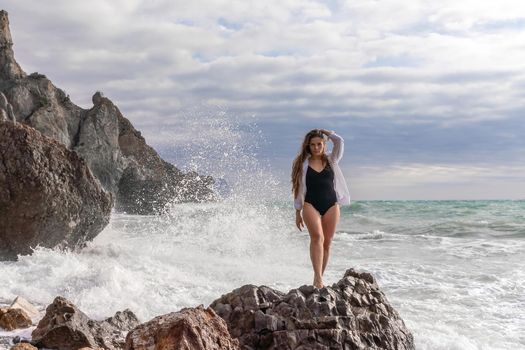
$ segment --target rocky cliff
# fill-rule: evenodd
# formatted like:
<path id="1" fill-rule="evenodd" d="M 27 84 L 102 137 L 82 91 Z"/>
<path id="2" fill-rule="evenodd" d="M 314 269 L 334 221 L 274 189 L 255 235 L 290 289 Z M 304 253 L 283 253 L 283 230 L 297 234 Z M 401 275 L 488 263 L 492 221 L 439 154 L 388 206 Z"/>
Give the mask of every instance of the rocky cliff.
<path id="1" fill-rule="evenodd" d="M 161 212 L 167 203 L 174 201 L 200 201 L 213 199 L 215 195 L 212 189 L 213 179 L 208 176 L 201 176 L 193 172 L 185 173 L 163 160 L 126 118 L 122 114 L 113 102 L 98 92 L 93 95 L 93 108 L 84 109 L 74 104 L 66 93 L 57 87 L 44 75 L 38 73 L 26 74 L 15 60 L 7 11 L 0 11 L 0 92 L 4 94 L 5 100 L 0 96 L 0 119 L 10 119 L 30 126 L 63 144 L 69 149 L 75 151 L 84 159 L 94 175 L 98 178 L 104 188 L 114 194 L 116 210 L 138 214 L 149 214 Z"/>

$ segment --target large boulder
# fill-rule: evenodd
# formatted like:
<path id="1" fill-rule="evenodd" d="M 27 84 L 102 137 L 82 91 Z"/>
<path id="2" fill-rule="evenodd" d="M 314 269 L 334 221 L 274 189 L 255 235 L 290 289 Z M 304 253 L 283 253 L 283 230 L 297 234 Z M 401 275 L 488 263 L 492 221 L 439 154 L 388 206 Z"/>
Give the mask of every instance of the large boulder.
<path id="1" fill-rule="evenodd" d="M 103 321 L 96 321 L 91 319 L 76 307 L 73 303 L 62 297 L 57 297 L 46 309 L 46 314 L 38 324 L 37 328 L 32 332 L 32 343 L 39 348 L 46 348 L 62 350 L 76 350 L 85 347 L 91 348 L 120 349 L 124 346 L 125 337 L 125 333 L 137 326 L 139 322 L 135 315 L 130 311 L 117 312 L 114 316 Z"/>
<path id="2" fill-rule="evenodd" d="M 0 259 L 14 259 L 19 254 L 29 254 L 35 246 L 69 248 L 82 247 L 86 241 L 90 241 L 108 224 L 112 205 L 112 195 L 105 191 L 86 165 L 85 161 L 75 152 L 68 149 L 61 143 L 43 135 L 35 129 L 19 123 L 15 124 L 9 121 L 0 121 Z"/>
<path id="3" fill-rule="evenodd" d="M 11 110 L 2 110 L 2 99 L 0 95 L 0 120 L 11 119 L 32 126 L 43 134 L 60 142 L 83 157 L 93 173 L 99 180 L 104 188 L 113 194 L 117 210 L 134 214 L 151 214 L 164 211 L 168 203 L 175 201 L 203 201 L 215 198 L 212 177 L 190 173 L 184 173 L 162 159 L 153 148 L 148 145 L 142 136 L 122 114 L 113 102 L 98 92 L 93 95 L 93 108 L 84 109 L 72 103 L 68 95 L 56 86 L 44 75 L 37 73 L 26 75 L 15 60 L 7 13 L 0 10 L 0 90 Z"/>
<path id="4" fill-rule="evenodd" d="M 210 305 L 226 322 L 231 335 L 239 340 L 244 349 L 380 349 L 404 350 L 415 349 L 413 337 L 396 311 L 387 300 L 371 274 L 348 269 L 341 280 L 330 287 L 319 289 L 306 285 L 285 294 L 264 286 L 260 287 L 246 285 L 219 298 Z"/>
<path id="5" fill-rule="evenodd" d="M 225 323 L 211 308 L 205 309 L 201 306 L 194 308 L 186 308 L 176 312 L 156 317 L 148 322 L 140 325 L 128 333 L 126 340 L 126 350 L 160 350 L 167 349 L 190 350 L 236 350 L 240 349 L 238 340 L 232 339 Z"/>

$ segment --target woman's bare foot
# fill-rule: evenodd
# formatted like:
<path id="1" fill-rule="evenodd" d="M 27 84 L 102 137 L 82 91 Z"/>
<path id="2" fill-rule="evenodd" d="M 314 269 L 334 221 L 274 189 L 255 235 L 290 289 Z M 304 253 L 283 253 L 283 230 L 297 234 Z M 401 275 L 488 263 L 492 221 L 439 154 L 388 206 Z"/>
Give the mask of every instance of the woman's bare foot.
<path id="1" fill-rule="evenodd" d="M 316 288 L 320 289 L 324 287 L 324 285 L 322 281 L 322 278 L 314 278 L 313 286 Z"/>

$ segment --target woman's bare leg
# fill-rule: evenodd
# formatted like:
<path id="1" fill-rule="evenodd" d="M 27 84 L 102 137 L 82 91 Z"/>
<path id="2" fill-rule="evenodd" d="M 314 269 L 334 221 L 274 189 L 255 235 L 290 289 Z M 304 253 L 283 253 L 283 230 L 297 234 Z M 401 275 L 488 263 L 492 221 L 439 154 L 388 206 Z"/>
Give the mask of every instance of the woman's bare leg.
<path id="1" fill-rule="evenodd" d="M 303 218 L 310 236 L 310 255 L 314 272 L 314 280 L 313 285 L 318 288 L 323 288 L 322 276 L 323 256 L 323 244 L 324 238 L 320 213 L 309 203 L 304 203 L 303 212 Z"/>
<path id="2" fill-rule="evenodd" d="M 322 231 L 324 235 L 323 244 L 323 253 L 322 274 L 324 274 L 325 269 L 327 265 L 330 253 L 330 248 L 332 240 L 336 230 L 336 227 L 340 217 L 340 212 L 339 205 L 335 204 L 321 217 Z"/>

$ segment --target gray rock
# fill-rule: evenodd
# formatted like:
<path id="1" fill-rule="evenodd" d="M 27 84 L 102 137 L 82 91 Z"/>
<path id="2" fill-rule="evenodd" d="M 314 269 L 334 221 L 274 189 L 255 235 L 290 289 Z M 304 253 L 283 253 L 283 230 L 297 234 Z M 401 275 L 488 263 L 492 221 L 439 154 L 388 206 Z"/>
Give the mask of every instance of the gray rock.
<path id="1" fill-rule="evenodd" d="M 16 118 L 13 111 L 12 107 L 9 103 L 7 106 L 7 110 L 8 120 L 14 123 L 16 123 Z"/>
<path id="2" fill-rule="evenodd" d="M 7 99 L 4 94 L 0 92 L 0 121 L 7 120 L 16 123 L 16 119 L 11 105 L 7 100 Z"/>
<path id="3" fill-rule="evenodd" d="M 112 205 L 112 196 L 102 188 L 98 180 L 94 177 L 82 158 L 76 152 L 68 150 L 64 145 L 23 124 L 15 124 L 0 120 L 0 259 L 16 259 L 17 254 L 30 254 L 37 245 L 45 247 L 75 248 L 82 247 L 86 241 L 90 241 L 108 224 Z"/>
<path id="4" fill-rule="evenodd" d="M 14 53 L 12 49 L 13 43 L 9 27 L 8 13 L 2 9 L 0 12 L 0 79 L 15 79 L 25 77 L 25 74 L 20 67 L 14 58 Z"/>
<path id="5" fill-rule="evenodd" d="M 95 106 L 96 106 L 102 103 L 102 98 L 104 97 L 102 92 L 98 91 L 92 96 L 92 101 L 94 105 Z"/>
<path id="6" fill-rule="evenodd" d="M 84 114 L 79 126 L 78 137 L 76 144 L 73 148 L 76 151 L 85 159 L 93 173 L 107 190 L 116 193 L 118 189 L 118 183 L 126 165 L 126 163 L 121 153 L 119 145 L 119 125 L 117 113 L 120 113 L 111 101 L 105 98 L 99 97 L 95 106 Z"/>
<path id="7" fill-rule="evenodd" d="M 398 314 L 388 302 L 370 273 L 348 269 L 341 280 L 334 285 L 319 290 L 309 286 L 303 286 L 284 294 L 264 286 L 259 287 L 247 285 L 222 296 L 210 305 L 227 323 L 231 335 L 239 340 L 243 349 L 393 349 L 406 350 L 415 348 L 413 337 Z"/>
<path id="8" fill-rule="evenodd" d="M 125 333 L 139 325 L 139 321 L 131 311 L 127 310 L 118 313 L 114 316 L 103 321 L 97 321 L 90 319 L 71 302 L 62 297 L 57 297 L 46 309 L 46 314 L 32 333 L 32 343 L 40 348 L 42 347 L 63 350 L 76 350 L 84 347 L 97 348 L 101 347 L 110 350 L 123 348 L 125 341 Z"/>
<path id="9" fill-rule="evenodd" d="M 0 108 L 6 110 L 9 103 L 6 98 L 4 94 L 0 92 Z"/>

